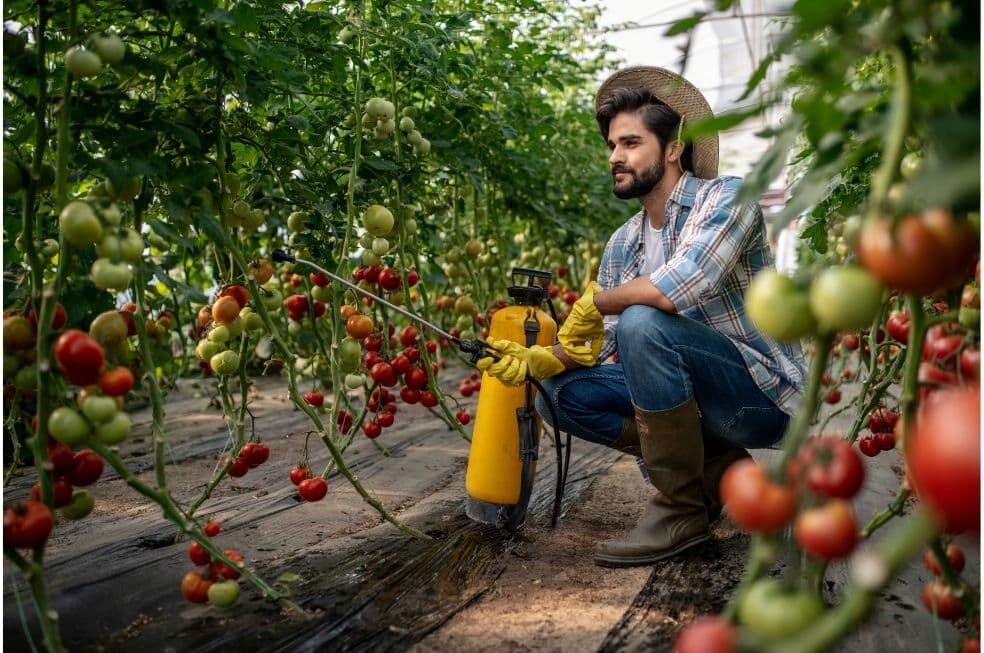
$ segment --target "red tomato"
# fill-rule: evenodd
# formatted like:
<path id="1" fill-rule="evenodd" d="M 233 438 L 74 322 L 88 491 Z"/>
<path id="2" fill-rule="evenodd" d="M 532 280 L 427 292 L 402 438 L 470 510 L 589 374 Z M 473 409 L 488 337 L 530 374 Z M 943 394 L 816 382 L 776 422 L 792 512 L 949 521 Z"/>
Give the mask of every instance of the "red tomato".
<path id="1" fill-rule="evenodd" d="M 426 371 L 419 367 L 412 368 L 405 374 L 404 379 L 407 387 L 416 390 L 424 389 L 428 383 L 428 379 Z"/>
<path id="2" fill-rule="evenodd" d="M 868 424 L 869 429 L 874 433 L 885 433 L 893 431 L 899 419 L 899 415 L 886 407 L 881 406 L 875 409 L 869 417 Z"/>
<path id="3" fill-rule="evenodd" d="M 295 486 L 300 484 L 301 482 L 310 477 L 311 473 L 310 469 L 306 466 L 301 464 L 296 464 L 291 470 L 289 475 L 291 481 Z"/>
<path id="4" fill-rule="evenodd" d="M 418 333 L 415 327 L 411 325 L 404 328 L 401 332 L 399 336 L 400 343 L 405 347 L 410 347 L 416 344 L 418 337 Z"/>
<path id="5" fill-rule="evenodd" d="M 433 407 L 437 405 L 438 401 L 436 396 L 431 390 L 421 391 L 421 398 L 420 402 L 422 406 L 429 407 Z"/>
<path id="6" fill-rule="evenodd" d="M 924 295 L 938 288 L 950 271 L 950 267 L 944 257 L 942 244 L 917 215 L 907 215 L 900 220 L 893 231 L 892 220 L 886 218 L 868 221 L 862 229 L 857 242 L 858 255 L 863 266 L 883 284 L 907 292 Z"/>
<path id="7" fill-rule="evenodd" d="M 53 504 L 55 509 L 64 506 L 71 502 L 73 490 L 71 483 L 67 480 L 63 478 L 59 478 L 53 480 Z M 31 492 L 31 498 L 35 501 L 42 502 L 40 482 L 36 482 L 32 487 Z"/>
<path id="8" fill-rule="evenodd" d="M 957 533 L 969 528 L 978 529 L 980 524 L 980 389 L 976 386 L 938 390 L 924 403 L 906 445 L 906 456 L 909 474 L 917 495 L 944 519 L 948 532 Z"/>
<path id="9" fill-rule="evenodd" d="M 733 624 L 718 616 L 701 616 L 685 627 L 678 636 L 672 649 L 673 653 L 734 653 L 738 635 L 737 629 Z"/>
<path id="10" fill-rule="evenodd" d="M 886 327 L 890 336 L 901 343 L 907 343 L 910 329 L 908 312 L 893 311 L 888 318 L 886 323 Z"/>
<path id="11" fill-rule="evenodd" d="M 950 565 L 954 572 L 958 574 L 963 570 L 966 561 L 963 551 L 956 545 L 952 543 L 947 546 L 946 551 L 947 558 Z M 929 548 L 924 555 L 924 563 L 927 569 L 936 576 L 940 576 L 942 573 L 939 563 L 933 551 Z"/>
<path id="12" fill-rule="evenodd" d="M 298 485 L 298 490 L 302 498 L 306 501 L 313 502 L 321 500 L 327 493 L 327 483 L 322 477 L 313 477 L 302 480 Z"/>
<path id="13" fill-rule="evenodd" d="M 819 437 L 809 439 L 801 449 L 792 466 L 790 477 L 804 481 L 811 491 L 822 496 L 847 499 L 852 498 L 862 486 L 864 479 L 864 465 L 858 454 L 847 440 L 837 437 Z"/>
<path id="14" fill-rule="evenodd" d="M 60 330 L 67 323 L 67 313 L 63 304 L 59 302 L 56 305 L 54 313 L 50 325 L 50 329 L 54 331 Z M 37 315 L 33 307 L 27 312 L 27 319 L 35 330 L 37 329 Z"/>
<path id="15" fill-rule="evenodd" d="M 90 485 L 100 478 L 104 469 L 104 463 L 101 457 L 93 451 L 88 449 L 84 449 L 74 454 L 72 467 L 67 477 L 72 485 L 82 487 Z"/>
<path id="16" fill-rule="evenodd" d="M 824 505 L 804 510 L 798 515 L 794 525 L 794 533 L 797 541 L 804 550 L 814 556 L 823 560 L 830 560 L 846 556 L 853 550 L 857 542 L 858 527 L 849 502 L 842 499 L 832 499 Z"/>
<path id="17" fill-rule="evenodd" d="M 387 267 L 380 272 L 378 278 L 378 282 L 381 288 L 388 291 L 393 291 L 400 287 L 402 282 L 399 272 L 393 268 Z"/>
<path id="18" fill-rule="evenodd" d="M 223 562 L 217 560 L 211 563 L 210 574 L 212 578 L 238 579 L 241 575 L 241 572 L 234 568 L 229 566 Z M 243 562 L 243 556 L 235 550 L 228 549 L 223 551 L 224 555 L 233 563 L 240 564 Z"/>
<path id="19" fill-rule="evenodd" d="M 232 463 L 227 472 L 229 476 L 236 478 L 244 476 L 249 471 L 249 464 L 247 460 L 241 457 L 237 457 Z"/>
<path id="20" fill-rule="evenodd" d="M 249 291 L 244 286 L 238 285 L 231 285 L 224 289 L 221 294 L 222 297 L 231 297 L 235 299 L 240 309 L 245 308 L 250 298 Z"/>
<path id="21" fill-rule="evenodd" d="M 962 653 L 980 653 L 980 640 L 977 638 L 973 638 L 971 639 L 965 639 L 962 643 Z"/>
<path id="22" fill-rule="evenodd" d="M 857 350 L 860 344 L 860 337 L 856 334 L 845 334 L 842 339 L 842 343 L 845 349 L 852 351 Z"/>
<path id="23" fill-rule="evenodd" d="M 940 579 L 933 579 L 926 584 L 923 593 L 924 604 L 930 613 L 934 613 L 941 619 L 952 621 L 962 617 L 965 611 L 954 589 L 947 585 Z M 959 591 L 964 591 L 964 587 Z"/>
<path id="24" fill-rule="evenodd" d="M 420 278 L 419 273 L 415 270 L 412 269 L 407 272 L 407 277 L 406 282 L 408 287 L 413 287 L 419 282 Z"/>
<path id="25" fill-rule="evenodd" d="M 308 299 L 306 295 L 302 294 L 294 294 L 289 296 L 285 300 L 285 305 L 288 311 L 293 314 L 298 314 L 302 315 L 308 311 Z"/>
<path id="26" fill-rule="evenodd" d="M 248 462 L 251 467 L 259 466 L 268 460 L 270 455 L 270 450 L 268 446 L 262 443 L 256 443 L 250 453 Z"/>
<path id="27" fill-rule="evenodd" d="M 121 396 L 125 395 L 132 389 L 134 382 L 133 374 L 130 369 L 121 365 L 111 370 L 108 370 L 100 374 L 98 380 L 100 388 L 104 394 L 111 396 Z"/>
<path id="28" fill-rule="evenodd" d="M 319 271 L 318 272 L 309 273 L 309 278 L 312 284 L 319 287 L 324 287 L 328 285 L 331 279 L 324 273 Z"/>
<path id="29" fill-rule="evenodd" d="M 214 537 L 220 533 L 221 529 L 221 524 L 217 521 L 211 521 L 206 523 L 203 529 L 204 533 L 210 537 Z"/>
<path id="30" fill-rule="evenodd" d="M 732 464 L 726 471 L 721 480 L 720 487 L 720 494 L 729 514 L 734 522 L 747 531 L 769 533 L 777 531 L 784 527 L 792 517 L 796 506 L 795 494 L 791 488 L 773 483 L 768 479 L 764 469 L 753 460 L 745 459 Z"/>
<path id="31" fill-rule="evenodd" d="M 979 379 L 980 365 L 980 351 L 975 347 L 967 347 L 960 353 L 960 369 L 963 376 L 967 379 L 975 381 Z"/>
<path id="32" fill-rule="evenodd" d="M 76 463 L 76 454 L 73 453 L 70 447 L 64 444 L 53 440 L 49 440 L 46 446 L 46 455 L 53 467 L 52 471 L 56 474 L 68 474 Z M 73 485 L 83 485 L 83 484 L 72 481 Z M 97 457 L 100 463 L 100 474 L 102 461 Z M 36 432 L 36 426 L 31 430 Z"/>
<path id="33" fill-rule="evenodd" d="M 365 435 L 370 439 L 374 439 L 378 437 L 381 433 L 382 428 L 378 422 L 374 421 L 366 421 L 363 425 L 363 430 Z"/>
<path id="34" fill-rule="evenodd" d="M 189 571 L 183 578 L 181 585 L 181 591 L 186 600 L 192 603 L 203 603 L 207 601 L 208 588 L 212 585 L 212 581 L 206 580 L 198 571 Z"/>
<path id="35" fill-rule="evenodd" d="M 56 360 L 62 372 L 71 383 L 82 386 L 94 384 L 98 379 L 100 370 L 104 363 L 104 351 L 97 341 L 81 330 L 73 329 L 67 331 L 60 336 L 56 343 L 54 351 Z"/>
<path id="36" fill-rule="evenodd" d="M 196 542 L 191 542 L 189 546 L 188 553 L 189 557 L 193 563 L 198 566 L 203 566 L 211 562 L 211 557 L 208 551 L 200 544 Z"/>
<path id="37" fill-rule="evenodd" d="M 463 410 L 457 412 L 456 415 L 457 420 L 463 425 L 467 425 L 471 420 L 471 416 L 469 412 Z"/>
<path id="38" fill-rule="evenodd" d="M 42 502 L 33 500 L 28 500 L 15 503 L 4 510 L 4 543 L 15 548 L 34 548 L 44 544 L 53 527 L 54 519 L 52 511 Z"/>
<path id="39" fill-rule="evenodd" d="M 308 404 L 315 407 L 319 407 L 323 405 L 324 401 L 324 397 L 323 393 L 316 391 L 308 391 L 303 396 L 304 401 Z"/>
<path id="40" fill-rule="evenodd" d="M 404 354 L 399 354 L 390 362 L 394 373 L 398 375 L 402 375 L 409 371 L 411 367 L 411 362 Z"/>
<path id="41" fill-rule="evenodd" d="M 841 399 L 842 395 L 840 389 L 836 389 L 831 391 L 824 397 L 824 401 L 829 404 L 834 405 L 838 403 Z"/>
<path id="42" fill-rule="evenodd" d="M 863 436 L 858 442 L 859 450 L 865 455 L 869 457 L 876 457 L 881 451 L 880 444 L 875 440 L 873 436 Z"/>
<path id="43" fill-rule="evenodd" d="M 872 437 L 881 451 L 890 451 L 896 447 L 896 441 L 894 432 L 888 432 L 886 433 L 881 433 L 873 434 Z"/>
<path id="44" fill-rule="evenodd" d="M 393 367 L 389 363 L 383 362 L 378 362 L 370 370 L 370 376 L 375 382 L 388 387 L 395 385 L 397 381 L 397 377 Z"/>
<path id="45" fill-rule="evenodd" d="M 377 423 L 383 428 L 387 428 L 393 425 L 395 419 L 394 415 L 390 412 L 381 412 L 376 419 Z"/>
<path id="46" fill-rule="evenodd" d="M 382 270 L 381 266 L 377 264 L 363 270 L 363 280 L 364 280 L 370 283 L 376 283 Z"/>

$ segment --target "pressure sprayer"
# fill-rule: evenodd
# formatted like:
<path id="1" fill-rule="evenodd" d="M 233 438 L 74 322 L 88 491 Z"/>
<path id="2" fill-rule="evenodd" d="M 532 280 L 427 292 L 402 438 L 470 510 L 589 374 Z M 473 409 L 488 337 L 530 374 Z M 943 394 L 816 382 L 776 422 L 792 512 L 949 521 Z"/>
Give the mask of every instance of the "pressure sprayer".
<path id="1" fill-rule="evenodd" d="M 466 512 L 472 520 L 515 531 L 522 528 L 531 496 L 538 455 L 539 425 L 534 406 L 535 391 L 544 392 L 542 385 L 530 376 L 522 386 L 510 387 L 485 373 L 482 380 L 466 475 L 466 486 L 469 496 Z M 552 278 L 549 272 L 513 267 L 509 295 L 515 303 L 496 312 L 493 316 L 489 331 L 490 338 L 510 340 L 528 347 L 536 344 L 547 347 L 553 346 L 557 328 L 556 319 L 539 308 L 545 302 L 553 310 L 547 286 Z M 472 365 L 484 357 L 500 358 L 498 353 L 482 340 L 455 337 L 421 317 L 374 294 L 314 263 L 294 256 L 278 249 L 270 254 L 274 261 L 306 265 L 351 289 L 438 333 L 467 355 Z M 557 465 L 557 478 L 551 525 L 557 525 L 570 461 L 571 436 L 567 433 L 565 454 L 560 439 L 557 416 L 551 401 L 546 401 L 553 425 Z M 526 276 L 526 285 L 517 282 L 517 278 Z"/>

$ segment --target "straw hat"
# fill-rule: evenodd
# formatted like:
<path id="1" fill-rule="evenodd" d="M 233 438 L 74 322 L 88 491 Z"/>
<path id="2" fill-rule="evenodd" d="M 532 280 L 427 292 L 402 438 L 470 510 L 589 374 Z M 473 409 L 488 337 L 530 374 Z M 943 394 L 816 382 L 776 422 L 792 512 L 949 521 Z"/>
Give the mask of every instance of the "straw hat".
<path id="1" fill-rule="evenodd" d="M 614 73 L 601 85 L 596 96 L 596 112 L 616 88 L 637 87 L 649 88 L 654 96 L 684 117 L 684 124 L 692 124 L 704 118 L 713 117 L 713 113 L 707 100 L 699 90 L 683 77 L 663 68 L 648 66 L 640 66 L 627 68 Z M 719 143 L 717 132 L 694 139 L 693 148 L 693 163 L 696 176 L 705 179 L 712 179 L 718 176 Z"/>

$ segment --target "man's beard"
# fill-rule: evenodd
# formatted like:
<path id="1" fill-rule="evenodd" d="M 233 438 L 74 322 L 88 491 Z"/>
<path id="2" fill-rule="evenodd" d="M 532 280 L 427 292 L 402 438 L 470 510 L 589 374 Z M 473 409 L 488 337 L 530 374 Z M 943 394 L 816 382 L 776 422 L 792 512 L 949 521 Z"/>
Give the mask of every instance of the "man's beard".
<path id="1" fill-rule="evenodd" d="M 662 160 L 657 160 L 654 165 L 646 169 L 641 176 L 629 168 L 620 167 L 613 169 L 613 180 L 615 174 L 619 172 L 625 173 L 631 176 L 631 182 L 628 186 L 620 188 L 616 183 L 613 187 L 613 194 L 620 199 L 629 199 L 641 197 L 649 193 L 662 180 L 665 170 Z"/>

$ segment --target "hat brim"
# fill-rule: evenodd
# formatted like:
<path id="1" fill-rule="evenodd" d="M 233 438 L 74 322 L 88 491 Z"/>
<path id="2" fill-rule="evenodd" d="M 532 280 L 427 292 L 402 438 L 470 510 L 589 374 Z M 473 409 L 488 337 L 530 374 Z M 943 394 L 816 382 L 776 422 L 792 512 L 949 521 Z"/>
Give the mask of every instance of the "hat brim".
<path id="1" fill-rule="evenodd" d="M 664 68 L 649 66 L 641 66 L 623 69 L 613 74 L 602 84 L 597 93 L 595 104 L 597 113 L 603 103 L 617 88 L 648 88 L 654 96 L 685 118 L 685 125 L 714 116 L 711 108 L 703 94 L 685 78 Z M 693 143 L 693 158 L 694 172 L 697 177 L 705 179 L 712 179 L 718 176 L 719 152 L 719 141 L 717 132 L 697 137 Z"/>

